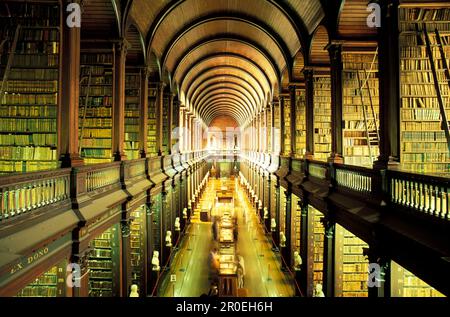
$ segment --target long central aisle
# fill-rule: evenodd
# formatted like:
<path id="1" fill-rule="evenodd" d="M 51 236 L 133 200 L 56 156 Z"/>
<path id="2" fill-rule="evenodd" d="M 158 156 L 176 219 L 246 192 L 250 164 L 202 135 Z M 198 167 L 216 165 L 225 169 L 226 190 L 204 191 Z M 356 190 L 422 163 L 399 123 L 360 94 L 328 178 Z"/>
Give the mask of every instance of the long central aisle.
<path id="1" fill-rule="evenodd" d="M 250 297 L 269 297 L 294 296 L 293 280 L 281 270 L 279 255 L 272 251 L 270 242 L 267 238 L 253 208 L 240 185 L 235 187 L 234 182 L 227 181 L 228 187 L 236 188 L 235 197 L 235 211 L 238 221 L 237 253 L 243 257 L 245 269 L 244 286 L 247 290 Z M 170 270 L 161 286 L 160 296 L 169 297 L 197 297 L 203 294 L 208 294 L 212 280 L 210 278 L 210 251 L 217 246 L 212 237 L 212 222 L 200 221 L 199 216 L 200 208 L 215 205 L 216 189 L 220 188 L 221 180 L 211 179 L 208 184 L 200 201 L 200 206 L 195 212 L 179 250 L 174 257 Z M 170 281 L 170 275 L 177 277 L 175 282 Z"/>

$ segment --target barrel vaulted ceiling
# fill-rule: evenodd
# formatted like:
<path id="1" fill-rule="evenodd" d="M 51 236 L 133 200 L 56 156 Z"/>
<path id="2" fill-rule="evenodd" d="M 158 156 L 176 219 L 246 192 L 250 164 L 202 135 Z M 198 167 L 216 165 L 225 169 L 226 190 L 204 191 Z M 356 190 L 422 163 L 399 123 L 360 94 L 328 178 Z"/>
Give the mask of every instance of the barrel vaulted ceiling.
<path id="1" fill-rule="evenodd" d="M 287 83 L 301 81 L 303 77 L 301 71 L 305 64 L 325 64 L 329 62 L 325 47 L 328 43 L 329 35 L 324 25 L 338 29 L 337 36 L 352 36 L 364 23 L 363 18 L 369 0 L 342 0 L 330 3 L 325 0 L 84 0 L 83 18 L 86 37 L 98 33 L 105 34 L 105 30 L 109 29 L 109 36 L 125 37 L 131 43 L 130 58 L 134 61 L 141 61 L 149 66 L 153 80 L 166 82 L 167 88 L 177 95 L 183 105 L 200 116 L 207 125 L 219 115 L 231 116 L 241 125 L 245 125 L 253 116 L 284 89 Z M 366 27 L 363 35 L 372 35 Z"/>

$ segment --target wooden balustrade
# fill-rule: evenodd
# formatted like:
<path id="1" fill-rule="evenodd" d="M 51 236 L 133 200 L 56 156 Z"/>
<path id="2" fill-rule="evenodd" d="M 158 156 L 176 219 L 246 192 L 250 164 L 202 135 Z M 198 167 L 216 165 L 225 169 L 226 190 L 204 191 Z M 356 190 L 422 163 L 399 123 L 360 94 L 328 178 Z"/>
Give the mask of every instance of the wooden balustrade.
<path id="1" fill-rule="evenodd" d="M 24 174 L 20 174 L 12 176 L 6 176 L 1 178 L 0 193 L 0 221 L 50 205 L 70 198 L 70 169 L 62 169 L 57 171 L 37 172 Z"/>
<path id="2" fill-rule="evenodd" d="M 128 179 L 138 177 L 144 175 L 146 171 L 146 160 L 144 159 L 137 159 L 139 160 L 128 161 L 124 161 L 125 166 L 128 167 L 128 171 L 126 173 L 125 178 Z"/>
<path id="3" fill-rule="evenodd" d="M 83 167 L 79 170 L 87 169 L 86 178 L 86 191 L 91 192 L 99 189 L 105 187 L 115 184 L 119 184 L 121 180 L 120 179 L 120 162 L 113 163 L 103 164 L 96 166 Z"/>
<path id="4" fill-rule="evenodd" d="M 335 174 L 336 182 L 337 186 L 352 190 L 361 193 L 368 194 L 372 192 L 372 180 L 374 172 L 373 170 L 360 167 L 340 165 L 336 164 L 335 166 L 336 170 Z"/>
<path id="5" fill-rule="evenodd" d="M 443 219 L 450 220 L 450 180 L 447 178 L 435 177 L 426 175 L 414 174 L 396 171 L 388 171 L 387 173 L 391 203 L 409 208 L 418 212 L 434 216 Z"/>

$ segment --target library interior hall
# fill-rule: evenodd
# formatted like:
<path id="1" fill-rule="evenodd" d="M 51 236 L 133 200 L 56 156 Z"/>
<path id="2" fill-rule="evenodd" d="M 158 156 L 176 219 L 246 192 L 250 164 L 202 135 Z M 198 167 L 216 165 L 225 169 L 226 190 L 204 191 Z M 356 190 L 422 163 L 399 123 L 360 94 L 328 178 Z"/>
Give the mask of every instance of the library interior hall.
<path id="1" fill-rule="evenodd" d="M 450 293 L 450 4 L 449 0 L 284 0 L 0 0 L 0 297 L 448 297 Z"/>

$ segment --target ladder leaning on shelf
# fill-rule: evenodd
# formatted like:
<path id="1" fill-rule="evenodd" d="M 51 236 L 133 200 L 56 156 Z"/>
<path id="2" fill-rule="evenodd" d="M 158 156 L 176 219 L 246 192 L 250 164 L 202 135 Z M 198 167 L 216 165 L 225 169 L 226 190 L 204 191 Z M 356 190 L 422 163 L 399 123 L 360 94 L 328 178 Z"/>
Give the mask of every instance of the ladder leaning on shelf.
<path id="1" fill-rule="evenodd" d="M 19 36 L 21 27 L 19 23 L 16 28 L 14 37 L 13 42 L 11 47 L 11 51 L 8 57 L 7 65 L 6 66 L 2 81 L 0 88 L 0 104 L 2 101 L 4 96 L 4 92 L 6 87 L 6 83 L 8 79 L 9 73 L 13 62 Z M 2 47 L 6 41 L 6 39 L 1 43 L 0 48 L 0 52 Z"/>
<path id="2" fill-rule="evenodd" d="M 441 114 L 441 119 L 442 123 L 441 128 L 443 129 L 446 136 L 448 148 L 450 153 L 450 131 L 447 117 L 442 96 L 440 88 L 433 56 L 430 41 L 429 35 L 426 29 L 426 25 L 424 23 L 423 31 L 425 38 L 427 53 L 429 57 L 433 78 L 439 106 Z M 437 45 L 440 53 L 444 71 L 446 75 L 448 84 L 450 89 L 450 73 L 447 62 L 441 38 L 438 30 L 435 28 L 435 33 Z"/>
<path id="3" fill-rule="evenodd" d="M 372 153 L 372 146 L 379 146 L 379 133 L 376 115 L 373 104 L 372 96 L 368 82 L 371 70 L 372 70 L 375 63 L 378 51 L 378 47 L 377 47 L 370 67 L 369 74 L 364 68 L 364 73 L 365 77 L 364 81 L 361 85 L 359 70 L 356 70 L 359 89 L 359 93 L 361 100 L 361 104 L 363 108 L 363 112 L 365 127 L 366 138 L 368 147 L 370 160 L 373 162 L 374 160 Z M 371 117 L 368 116 L 368 111 L 364 102 L 363 91 L 365 87 L 367 88 L 370 104 L 370 109 Z"/>
<path id="4" fill-rule="evenodd" d="M 83 109 L 83 115 L 81 121 L 81 126 L 79 138 L 79 155 L 81 155 L 82 147 L 83 135 L 85 119 L 86 119 L 87 108 L 89 104 L 88 102 L 89 96 L 90 87 L 91 83 L 92 67 L 89 67 L 89 73 L 87 77 L 83 77 L 80 81 L 80 87 L 81 85 L 82 81 L 87 79 L 88 81 L 86 93 L 86 98 Z"/>

